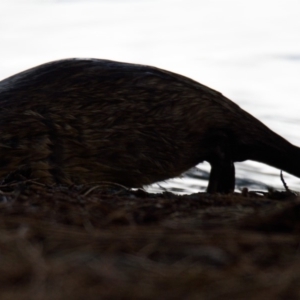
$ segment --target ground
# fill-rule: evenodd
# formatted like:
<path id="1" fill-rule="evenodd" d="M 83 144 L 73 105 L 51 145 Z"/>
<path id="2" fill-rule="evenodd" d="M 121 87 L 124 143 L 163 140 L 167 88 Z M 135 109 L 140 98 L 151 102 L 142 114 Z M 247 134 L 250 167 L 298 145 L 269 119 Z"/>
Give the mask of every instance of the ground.
<path id="1" fill-rule="evenodd" d="M 289 192 L 273 192 L 267 193 L 249 192 L 245 189 L 242 194 L 218 195 L 198 194 L 179 196 L 170 193 L 149 194 L 141 190 L 131 191 L 112 185 L 60 187 L 48 187 L 31 181 L 0 186 L 0 299 L 52 299 L 211 299 L 300 299 L 300 198 Z"/>

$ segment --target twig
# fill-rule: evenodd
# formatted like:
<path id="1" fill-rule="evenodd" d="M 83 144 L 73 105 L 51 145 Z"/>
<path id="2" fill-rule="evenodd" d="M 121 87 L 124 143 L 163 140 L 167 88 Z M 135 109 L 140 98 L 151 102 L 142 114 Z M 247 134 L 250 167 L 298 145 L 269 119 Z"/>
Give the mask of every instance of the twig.
<path id="1" fill-rule="evenodd" d="M 100 181 L 102 182 L 97 182 L 91 183 L 88 185 L 93 184 L 99 183 L 98 184 L 98 185 L 92 187 L 86 191 L 83 195 L 83 196 L 87 196 L 89 194 L 94 190 L 101 187 L 106 186 L 115 186 L 120 187 L 125 190 L 127 191 L 130 190 L 129 188 L 123 185 L 117 183 L 106 181 Z"/>
<path id="2" fill-rule="evenodd" d="M 44 184 L 36 181 L 35 179 L 27 179 L 29 180 L 24 180 L 11 183 L 5 184 L 0 185 L 0 188 L 7 187 L 15 186 L 18 185 L 26 183 L 30 183 L 41 186 L 45 187 L 48 186 Z"/>
<path id="3" fill-rule="evenodd" d="M 291 192 L 285 181 L 283 177 L 283 173 L 281 169 L 280 173 L 280 177 L 284 187 L 286 191 L 287 192 L 291 193 Z"/>

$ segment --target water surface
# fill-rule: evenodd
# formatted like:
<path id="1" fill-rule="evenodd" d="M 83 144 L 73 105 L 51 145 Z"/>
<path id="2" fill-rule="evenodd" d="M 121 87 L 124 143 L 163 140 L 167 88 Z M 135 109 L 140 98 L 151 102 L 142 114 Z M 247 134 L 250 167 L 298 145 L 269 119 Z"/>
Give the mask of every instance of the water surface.
<path id="1" fill-rule="evenodd" d="M 262 121 L 272 129 L 293 143 L 300 145 L 300 116 L 299 111 L 300 79 L 300 2 L 296 0 L 253 0 L 249 1 L 225 0 L 105 0 L 94 1 L 50 0 L 0 0 L 0 50 L 1 58 L 0 79 L 38 64 L 57 59 L 72 57 L 93 57 L 153 65 L 186 75 L 221 92 Z M 237 182 L 239 186 L 249 186 L 253 188 L 282 187 L 278 170 L 255 162 L 237 163 Z M 204 188 L 207 184 L 208 164 L 201 164 L 187 177 L 179 178 L 160 184 L 170 190 L 181 192 L 194 192 Z M 300 180 L 285 173 L 285 179 L 291 188 L 300 190 Z"/>

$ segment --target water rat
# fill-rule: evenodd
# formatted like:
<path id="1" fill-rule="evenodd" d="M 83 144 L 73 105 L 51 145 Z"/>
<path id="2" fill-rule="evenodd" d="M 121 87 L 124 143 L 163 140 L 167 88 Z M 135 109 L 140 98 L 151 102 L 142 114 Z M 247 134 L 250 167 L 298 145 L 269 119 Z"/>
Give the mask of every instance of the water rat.
<path id="1" fill-rule="evenodd" d="M 177 176 L 188 169 L 203 161 L 208 161 L 212 167 L 207 191 L 225 193 L 233 191 L 235 183 L 234 161 L 253 160 L 265 163 L 300 177 L 300 149 L 287 141 L 269 129 L 263 124 L 220 93 L 186 77 L 154 67 L 97 59 L 65 59 L 44 64 L 12 76 L 0 82 L 0 178 L 4 178 L 12 172 L 20 172 L 25 176 L 47 184 L 82 184 L 103 181 L 111 181 L 130 187 L 139 187 Z"/>

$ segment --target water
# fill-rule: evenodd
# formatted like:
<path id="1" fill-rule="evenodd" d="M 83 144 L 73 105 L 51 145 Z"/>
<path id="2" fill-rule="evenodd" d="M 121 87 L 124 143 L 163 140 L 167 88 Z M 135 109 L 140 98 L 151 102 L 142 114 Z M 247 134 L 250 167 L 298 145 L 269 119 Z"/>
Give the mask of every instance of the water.
<path id="1" fill-rule="evenodd" d="M 94 1 L 81 0 L 74 1 L 52 0 L 0 0 L 0 54 L 1 60 L 0 79 L 36 65 L 52 60 L 70 57 L 93 57 L 153 65 L 186 75 L 221 92 L 262 121 L 272 129 L 293 143 L 300 145 L 300 118 L 298 100 L 300 93 L 300 20 L 299 16 L 300 4 L 299 0 L 253 0 L 249 1 L 231 0 L 142 0 L 106 0 Z M 255 162 L 236 163 L 237 185 L 263 189 L 267 186 L 282 187 L 278 170 Z M 169 190 L 188 193 L 203 190 L 207 184 L 208 164 L 199 164 L 200 171 L 194 170 L 190 175 L 159 184 Z M 300 180 L 285 173 L 285 179 L 291 189 L 300 190 Z M 157 190 L 158 185 L 154 185 L 150 190 Z"/>

